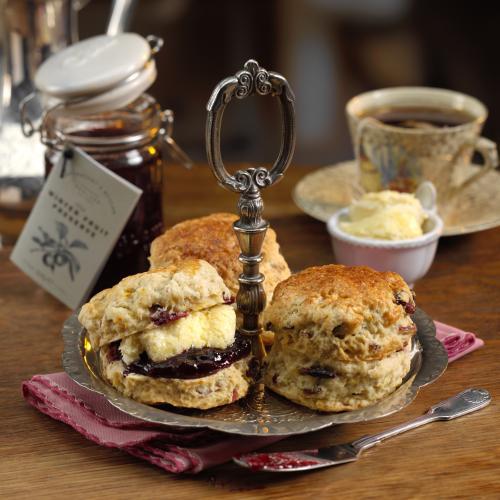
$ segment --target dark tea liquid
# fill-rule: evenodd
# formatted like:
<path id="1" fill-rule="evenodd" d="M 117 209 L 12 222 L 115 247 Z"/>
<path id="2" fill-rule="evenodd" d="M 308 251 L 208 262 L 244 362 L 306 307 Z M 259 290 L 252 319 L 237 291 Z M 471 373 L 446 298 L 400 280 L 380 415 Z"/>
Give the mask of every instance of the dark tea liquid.
<path id="1" fill-rule="evenodd" d="M 419 129 L 446 128 L 459 126 L 474 121 L 475 117 L 461 110 L 434 108 L 412 107 L 382 107 L 367 111 L 360 118 L 371 117 L 385 124 L 397 127 Z"/>

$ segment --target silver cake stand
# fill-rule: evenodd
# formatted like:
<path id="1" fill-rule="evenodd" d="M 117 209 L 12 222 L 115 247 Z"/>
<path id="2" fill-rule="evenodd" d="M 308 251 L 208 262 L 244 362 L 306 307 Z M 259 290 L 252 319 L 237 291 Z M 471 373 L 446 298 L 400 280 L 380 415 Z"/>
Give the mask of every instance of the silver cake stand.
<path id="1" fill-rule="evenodd" d="M 180 410 L 173 407 L 145 405 L 125 397 L 106 382 L 101 372 L 98 352 L 94 351 L 89 342 L 86 331 L 79 322 L 75 313 L 65 322 L 62 332 L 64 343 L 63 366 L 68 375 L 78 384 L 103 396 L 114 406 L 125 413 L 150 423 L 177 427 L 208 428 L 233 434 L 279 436 L 299 434 L 315 431 L 336 424 L 366 421 L 387 416 L 400 410 L 412 402 L 420 388 L 436 380 L 446 369 L 448 358 L 445 349 L 435 336 L 434 322 L 422 311 L 418 309 L 413 317 L 417 327 L 417 334 L 413 346 L 411 368 L 401 386 L 385 399 L 364 409 L 339 413 L 320 413 L 295 404 L 258 385 L 243 399 L 232 404 L 209 410 Z"/>
<path id="2" fill-rule="evenodd" d="M 286 79 L 279 74 L 262 69 L 255 60 L 251 60 L 235 75 L 224 79 L 216 86 L 207 106 L 208 113 L 206 131 L 207 157 L 216 178 L 221 186 L 240 195 L 238 206 L 240 218 L 232 225 L 242 250 L 239 257 L 243 271 L 239 278 L 240 287 L 236 299 L 237 307 L 243 318 L 239 333 L 251 338 L 253 355 L 260 362 L 266 355 L 261 339 L 259 316 L 267 303 L 262 284 L 265 278 L 259 271 L 262 244 L 269 225 L 262 217 L 264 206 L 260 190 L 270 186 L 282 178 L 293 156 L 295 141 L 294 95 Z M 417 334 L 412 346 L 412 360 L 410 370 L 399 388 L 386 398 L 370 407 L 354 411 L 338 413 L 320 413 L 295 404 L 265 389 L 262 384 L 256 384 L 245 398 L 229 405 L 209 410 L 182 410 L 169 406 L 156 407 L 142 404 L 125 397 L 106 382 L 101 372 L 98 352 L 94 351 L 83 328 L 78 321 L 76 314 L 69 318 L 62 330 L 65 346 L 62 365 L 70 377 L 81 386 L 100 394 L 121 411 L 150 423 L 177 427 L 206 428 L 241 435 L 282 436 L 312 432 L 334 424 L 365 421 L 383 417 L 400 410 L 412 401 L 421 387 L 437 379 L 447 367 L 447 354 L 440 342 L 436 340 L 434 322 L 424 313 L 418 309 L 413 319 L 417 326 Z M 227 171 L 222 160 L 220 142 L 222 118 L 225 108 L 233 98 L 242 99 L 252 95 L 278 97 L 282 116 L 282 140 L 279 154 L 270 171 L 263 167 L 255 167 L 237 171 L 233 176 Z"/>

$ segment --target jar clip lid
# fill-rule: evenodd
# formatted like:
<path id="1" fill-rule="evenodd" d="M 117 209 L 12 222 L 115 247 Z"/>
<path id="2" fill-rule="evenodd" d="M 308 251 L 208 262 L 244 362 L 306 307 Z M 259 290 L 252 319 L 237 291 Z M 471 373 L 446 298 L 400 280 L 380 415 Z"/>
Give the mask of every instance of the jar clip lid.
<path id="1" fill-rule="evenodd" d="M 106 112 L 125 107 L 136 99 L 152 85 L 156 78 L 156 67 L 153 57 L 162 47 L 163 39 L 152 35 L 145 37 L 132 33 L 122 33 L 114 36 L 104 35 L 96 36 L 70 46 L 46 60 L 40 67 L 35 76 L 35 82 L 45 110 L 42 115 L 39 127 L 35 127 L 28 114 L 27 105 L 35 98 L 35 94 L 31 94 L 22 101 L 20 107 L 23 134 L 28 137 L 39 131 L 41 135 L 41 142 L 50 146 L 65 144 L 66 139 L 56 134 L 56 138 L 52 139 L 47 136 L 46 127 L 47 118 L 51 113 L 56 111 L 66 116 L 83 115 Z M 172 110 L 163 110 L 162 115 L 162 128 L 159 132 L 163 139 L 170 155 L 188 169 L 193 163 L 172 138 L 173 114 Z M 135 137 L 126 140 L 134 141 Z"/>
<path id="2" fill-rule="evenodd" d="M 153 57 L 163 45 L 163 39 L 153 36 L 143 37 L 134 33 L 123 33 L 114 36 L 102 35 L 90 38 L 67 47 L 46 60 L 37 71 L 35 77 L 35 84 L 45 108 L 62 108 L 65 114 L 85 114 L 105 112 L 124 107 L 138 97 L 154 83 L 157 73 Z"/>

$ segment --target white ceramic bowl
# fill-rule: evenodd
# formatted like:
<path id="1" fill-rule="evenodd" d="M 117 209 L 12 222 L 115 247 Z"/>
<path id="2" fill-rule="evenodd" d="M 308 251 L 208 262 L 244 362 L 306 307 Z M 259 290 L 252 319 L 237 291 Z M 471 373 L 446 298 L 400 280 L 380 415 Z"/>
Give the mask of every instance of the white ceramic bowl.
<path id="1" fill-rule="evenodd" d="M 440 217 L 433 211 L 426 211 L 429 217 L 424 224 L 424 235 L 411 239 L 394 241 L 360 237 L 348 234 L 340 229 L 339 222 L 348 220 L 348 207 L 333 214 L 327 223 L 327 228 L 330 235 L 335 256 L 338 263 L 346 265 L 365 265 L 380 271 L 394 271 L 401 275 L 410 286 L 427 273 L 433 261 L 437 247 L 438 241 L 443 229 L 443 223 Z"/>

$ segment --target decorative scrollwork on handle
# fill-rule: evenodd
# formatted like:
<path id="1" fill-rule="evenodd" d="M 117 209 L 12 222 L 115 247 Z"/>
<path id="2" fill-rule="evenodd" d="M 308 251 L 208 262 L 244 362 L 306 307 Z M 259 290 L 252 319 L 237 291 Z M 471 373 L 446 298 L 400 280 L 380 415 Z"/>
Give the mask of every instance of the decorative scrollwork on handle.
<path id="1" fill-rule="evenodd" d="M 260 188 L 264 188 L 272 184 L 272 180 L 267 169 L 261 167 L 256 168 L 250 168 L 245 171 L 240 170 L 235 173 L 234 177 L 237 183 L 237 190 L 242 193 L 254 192 Z"/>
<path id="2" fill-rule="evenodd" d="M 238 81 L 238 85 L 235 91 L 235 96 L 240 99 L 244 98 L 251 94 L 253 86 L 253 77 L 251 73 L 247 71 L 242 71 L 237 74 Z"/>
<path id="3" fill-rule="evenodd" d="M 266 176 L 270 178 L 270 182 L 266 182 L 265 187 L 279 181 L 290 164 L 295 146 L 295 126 L 294 95 L 286 79 L 282 75 L 262 69 L 255 60 L 249 60 L 241 71 L 237 72 L 235 76 L 224 79 L 215 88 L 207 104 L 206 143 L 208 161 L 211 166 L 218 181 L 222 186 L 236 192 L 241 192 L 240 184 L 235 175 L 230 175 L 223 163 L 220 145 L 222 117 L 225 109 L 233 97 L 243 99 L 251 95 L 274 96 L 279 98 L 282 120 L 281 148 L 278 157 Z"/>
<path id="4" fill-rule="evenodd" d="M 254 78 L 255 86 L 257 93 L 261 95 L 266 95 L 272 92 L 272 85 L 269 80 L 269 74 L 264 70 L 257 72 Z"/>
<path id="5" fill-rule="evenodd" d="M 295 144 L 295 128 L 294 95 L 286 79 L 278 73 L 270 72 L 260 67 L 255 60 L 249 60 L 235 76 L 224 79 L 216 87 L 207 105 L 206 144 L 208 161 L 220 185 L 240 195 L 238 206 L 240 218 L 233 226 L 241 248 L 240 260 L 243 265 L 243 271 L 239 278 L 240 287 L 237 296 L 237 305 L 244 318 L 239 332 L 252 337 L 254 355 L 261 360 L 266 355 L 260 336 L 259 315 L 265 307 L 266 299 L 262 284 L 265 278 L 259 271 L 259 264 L 262 260 L 261 249 L 269 225 L 262 217 L 264 205 L 260 191 L 280 180 L 291 162 Z M 269 171 L 263 167 L 254 167 L 238 171 L 231 176 L 226 169 L 222 160 L 220 144 L 222 117 L 226 107 L 233 97 L 243 99 L 251 95 L 275 96 L 279 98 L 282 120 L 281 148 L 278 157 Z"/>
<path id="6" fill-rule="evenodd" d="M 244 98 L 253 93 L 256 93 L 260 95 L 266 95 L 272 93 L 273 87 L 269 79 L 269 72 L 259 66 L 257 62 L 253 60 L 249 60 L 244 66 L 244 70 L 240 71 L 236 75 L 238 82 L 235 92 L 235 96 L 240 99 Z"/>

